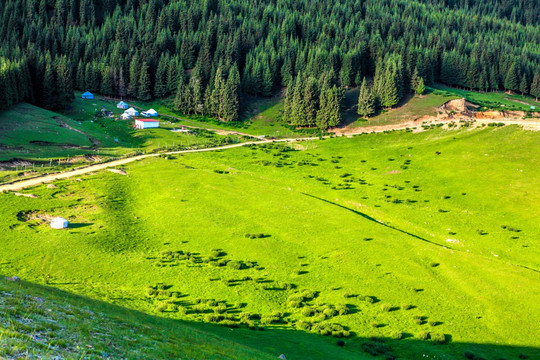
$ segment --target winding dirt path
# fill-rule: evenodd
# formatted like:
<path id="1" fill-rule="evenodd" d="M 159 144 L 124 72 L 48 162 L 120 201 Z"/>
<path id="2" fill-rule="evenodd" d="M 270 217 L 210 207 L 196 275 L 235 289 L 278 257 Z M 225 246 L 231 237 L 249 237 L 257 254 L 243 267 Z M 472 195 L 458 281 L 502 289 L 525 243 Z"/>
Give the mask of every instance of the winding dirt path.
<path id="1" fill-rule="evenodd" d="M 114 161 L 92 165 L 83 168 L 57 173 L 51 174 L 0 185 L 0 192 L 7 191 L 14 191 L 52 181 L 68 178 L 130 163 L 142 159 L 159 156 L 161 153 L 156 154 L 150 154 L 140 155 Z M 387 131 L 408 129 L 421 130 L 426 117 L 397 124 L 365 127 L 357 128 L 343 128 L 333 130 L 334 134 L 349 137 L 359 134 L 370 133 L 375 133 Z M 303 138 L 291 138 L 272 140 L 273 139 L 240 143 L 216 147 L 200 149 L 185 150 L 163 153 L 168 155 L 214 151 L 239 147 L 252 144 L 261 144 L 275 142 L 289 142 L 313 140 L 319 139 L 319 137 L 305 137 Z M 501 120 L 485 119 L 470 119 L 476 126 L 496 122 L 503 123 L 506 125 L 520 125 L 526 130 L 540 131 L 540 120 L 506 119 Z M 427 124 L 447 124 L 452 122 L 457 123 L 457 119 L 442 120 L 432 119 L 428 119 Z"/>
<path id="2" fill-rule="evenodd" d="M 45 175 L 37 177 L 0 185 L 0 192 L 7 191 L 13 191 L 42 184 L 47 182 L 51 182 L 56 180 L 68 178 L 93 172 L 130 163 L 139 160 L 152 157 L 156 157 L 162 154 L 171 155 L 188 153 L 207 152 L 226 149 L 234 148 L 252 144 L 261 144 L 273 142 L 285 142 L 303 140 L 310 140 L 319 139 L 316 137 L 311 138 L 293 139 L 265 140 L 240 143 L 216 147 L 199 149 L 185 150 L 162 153 L 140 155 L 118 160 L 92 165 L 82 168 L 68 171 Z"/>

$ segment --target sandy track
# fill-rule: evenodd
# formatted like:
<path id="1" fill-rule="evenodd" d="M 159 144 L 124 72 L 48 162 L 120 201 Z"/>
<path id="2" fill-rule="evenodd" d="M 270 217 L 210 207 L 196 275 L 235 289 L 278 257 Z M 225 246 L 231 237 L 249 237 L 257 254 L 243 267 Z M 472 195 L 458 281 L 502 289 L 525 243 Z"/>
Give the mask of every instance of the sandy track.
<path id="1" fill-rule="evenodd" d="M 105 169 L 130 163 L 139 160 L 152 157 L 156 157 L 162 154 L 146 154 L 99 164 L 91 165 L 87 167 L 38 177 L 0 185 L 0 192 L 7 191 L 15 191 L 53 181 L 90 173 Z M 357 128 L 343 128 L 334 130 L 335 135 L 350 136 L 367 133 L 373 133 L 396 130 L 413 129 L 422 129 L 423 122 L 421 118 L 415 121 L 409 121 L 397 124 L 376 126 Z M 273 142 L 285 142 L 315 140 L 320 137 L 306 137 L 304 138 L 292 138 L 273 140 L 254 141 L 209 148 L 177 151 L 164 153 L 169 155 L 202 152 L 208 152 L 239 147 L 252 144 L 261 144 Z M 503 123 L 506 125 L 519 125 L 527 130 L 540 131 L 540 121 L 534 120 L 508 119 L 501 120 L 483 119 L 470 119 L 478 124 L 487 124 L 495 122 Z M 428 124 L 446 124 L 452 122 L 456 122 L 456 118 L 452 120 L 440 120 L 428 121 Z"/>
<path id="2" fill-rule="evenodd" d="M 56 173 L 10 183 L 0 185 L 0 192 L 20 190 L 27 187 L 30 187 L 53 181 L 90 173 L 130 163 L 139 160 L 152 157 L 156 157 L 162 154 L 161 152 L 157 154 L 152 154 L 140 155 L 118 160 L 88 166 L 80 169 L 76 169 L 64 172 Z M 302 140 L 309 140 L 318 139 L 314 137 L 315 138 L 289 139 L 269 140 L 248 142 L 209 148 L 178 151 L 162 153 L 169 155 L 189 153 L 206 152 L 234 148 L 252 144 L 260 144 L 274 142 L 284 142 Z"/>

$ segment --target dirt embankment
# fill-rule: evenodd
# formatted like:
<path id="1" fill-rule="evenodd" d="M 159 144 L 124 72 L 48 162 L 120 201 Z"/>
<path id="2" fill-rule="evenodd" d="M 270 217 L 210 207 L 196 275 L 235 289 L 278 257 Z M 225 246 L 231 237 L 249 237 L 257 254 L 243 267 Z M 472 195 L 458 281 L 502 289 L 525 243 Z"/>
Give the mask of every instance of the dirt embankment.
<path id="1" fill-rule="evenodd" d="M 540 113 L 536 112 L 531 114 L 533 118 L 524 118 L 527 114 L 523 111 L 498 111 L 494 110 L 488 111 L 477 111 L 478 106 L 469 102 L 463 98 L 449 101 L 438 108 L 433 108 L 437 115 L 431 116 L 427 115 L 396 124 L 361 127 L 354 128 L 349 126 L 344 128 L 337 128 L 331 131 L 337 135 L 347 135 L 351 136 L 356 134 L 411 129 L 415 132 L 422 131 L 427 126 L 441 124 L 448 127 L 459 128 L 465 123 L 468 123 L 467 127 L 474 128 L 495 122 L 507 125 L 521 125 L 525 130 L 540 131 Z"/>

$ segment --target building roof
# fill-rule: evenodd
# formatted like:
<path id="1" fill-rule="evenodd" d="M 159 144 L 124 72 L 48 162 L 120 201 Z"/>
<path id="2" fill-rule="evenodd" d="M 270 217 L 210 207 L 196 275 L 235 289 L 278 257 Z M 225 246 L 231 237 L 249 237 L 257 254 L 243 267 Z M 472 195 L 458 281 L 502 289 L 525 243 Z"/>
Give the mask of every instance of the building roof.
<path id="1" fill-rule="evenodd" d="M 159 120 L 151 119 L 135 119 L 135 121 L 148 122 L 159 122 Z"/>

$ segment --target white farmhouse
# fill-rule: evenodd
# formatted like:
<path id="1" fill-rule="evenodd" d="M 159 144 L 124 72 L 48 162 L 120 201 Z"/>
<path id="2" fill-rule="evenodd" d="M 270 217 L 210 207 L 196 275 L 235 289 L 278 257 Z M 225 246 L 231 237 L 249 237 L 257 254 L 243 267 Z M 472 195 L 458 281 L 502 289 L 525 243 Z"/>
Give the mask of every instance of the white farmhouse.
<path id="1" fill-rule="evenodd" d="M 136 119 L 135 122 L 135 127 L 138 129 L 159 128 L 159 120 L 149 119 Z"/>

